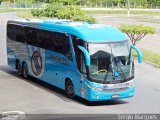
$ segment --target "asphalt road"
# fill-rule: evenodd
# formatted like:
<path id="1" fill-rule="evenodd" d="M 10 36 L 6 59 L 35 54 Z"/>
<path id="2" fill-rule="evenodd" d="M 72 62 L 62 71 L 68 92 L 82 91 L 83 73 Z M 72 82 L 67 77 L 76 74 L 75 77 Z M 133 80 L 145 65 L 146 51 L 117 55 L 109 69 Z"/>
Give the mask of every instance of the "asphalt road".
<path id="1" fill-rule="evenodd" d="M 0 64 L 1 62 L 0 70 L 0 112 L 16 110 L 25 112 L 26 113 L 45 113 L 50 114 L 48 113 L 71 114 L 77 114 L 82 113 L 87 114 L 92 113 L 90 114 L 109 113 L 160 113 L 160 69 L 154 67 L 146 63 L 138 64 L 135 60 L 135 66 L 136 66 L 135 70 L 136 90 L 134 98 L 129 98 L 121 100 L 109 101 L 99 102 L 95 102 L 89 103 L 82 99 L 78 98 L 74 100 L 68 99 L 65 95 L 63 91 L 39 81 L 33 78 L 28 79 L 30 80 L 25 80 L 18 76 L 16 71 L 6 65 L 5 30 L 6 19 L 13 19 L 18 18 L 12 13 L 9 14 L 0 14 L 0 36 L 1 40 L 0 45 Z"/>

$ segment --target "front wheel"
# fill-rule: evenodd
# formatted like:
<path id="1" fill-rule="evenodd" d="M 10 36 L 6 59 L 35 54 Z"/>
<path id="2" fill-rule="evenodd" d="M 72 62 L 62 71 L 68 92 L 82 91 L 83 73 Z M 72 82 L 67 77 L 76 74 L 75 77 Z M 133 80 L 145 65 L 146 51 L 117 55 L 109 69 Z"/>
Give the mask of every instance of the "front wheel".
<path id="1" fill-rule="evenodd" d="M 66 83 L 65 88 L 66 95 L 70 98 L 74 98 L 75 96 L 74 91 L 74 87 L 71 81 L 69 79 Z"/>

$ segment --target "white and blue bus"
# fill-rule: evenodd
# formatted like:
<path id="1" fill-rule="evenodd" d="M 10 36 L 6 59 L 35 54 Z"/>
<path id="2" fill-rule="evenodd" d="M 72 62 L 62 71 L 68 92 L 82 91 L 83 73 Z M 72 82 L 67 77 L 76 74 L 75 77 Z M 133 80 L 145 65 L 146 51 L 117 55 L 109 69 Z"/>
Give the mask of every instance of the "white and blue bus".
<path id="1" fill-rule="evenodd" d="M 135 85 L 134 84 L 134 62 L 132 54 L 132 48 L 137 52 L 139 62 L 142 62 L 142 55 L 138 48 L 132 45 L 129 40 L 127 36 L 119 30 L 111 26 L 99 24 L 90 24 L 86 22 L 81 22 L 58 20 L 24 20 L 22 21 L 16 20 L 14 21 L 8 21 L 7 26 L 7 50 L 8 64 L 15 69 L 17 69 L 19 75 L 23 76 L 25 78 L 32 76 L 40 80 L 44 81 L 61 89 L 65 90 L 67 96 L 71 98 L 78 96 L 83 98 L 89 101 L 96 101 L 111 100 L 131 97 L 134 96 Z"/>

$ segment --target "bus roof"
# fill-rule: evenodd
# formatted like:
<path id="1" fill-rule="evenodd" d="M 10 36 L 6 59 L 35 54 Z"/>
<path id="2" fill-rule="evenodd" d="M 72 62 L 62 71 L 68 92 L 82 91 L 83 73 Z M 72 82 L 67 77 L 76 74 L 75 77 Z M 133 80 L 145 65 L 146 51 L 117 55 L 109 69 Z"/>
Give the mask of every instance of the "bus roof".
<path id="1" fill-rule="evenodd" d="M 129 38 L 126 35 L 116 28 L 108 25 L 100 24 L 90 24 L 86 22 L 78 21 L 77 22 L 69 20 L 18 20 L 16 21 L 8 21 L 8 23 L 16 23 L 20 24 L 24 26 L 28 26 L 37 27 L 42 29 L 54 31 L 67 33 L 70 34 L 77 36 L 81 39 L 88 42 L 116 42 L 125 41 Z"/>

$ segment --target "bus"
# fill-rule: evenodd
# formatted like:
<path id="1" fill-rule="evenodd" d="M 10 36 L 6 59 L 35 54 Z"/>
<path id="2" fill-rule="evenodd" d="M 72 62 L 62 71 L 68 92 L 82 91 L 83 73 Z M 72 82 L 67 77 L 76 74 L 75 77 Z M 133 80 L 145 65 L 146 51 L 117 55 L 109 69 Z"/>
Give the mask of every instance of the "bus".
<path id="1" fill-rule="evenodd" d="M 25 78 L 31 76 L 64 90 L 69 98 L 73 98 L 77 96 L 85 99 L 89 101 L 97 101 L 112 100 L 133 97 L 135 88 L 134 71 L 134 59 L 132 54 L 132 50 L 136 51 L 138 58 L 138 62 L 141 63 L 142 61 L 142 54 L 137 47 L 132 45 L 127 35 L 116 28 L 108 25 L 92 23 L 92 24 L 86 22 L 66 20 L 9 20 L 7 24 L 7 53 L 8 65 L 17 70 L 18 74 Z"/>

